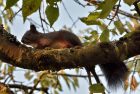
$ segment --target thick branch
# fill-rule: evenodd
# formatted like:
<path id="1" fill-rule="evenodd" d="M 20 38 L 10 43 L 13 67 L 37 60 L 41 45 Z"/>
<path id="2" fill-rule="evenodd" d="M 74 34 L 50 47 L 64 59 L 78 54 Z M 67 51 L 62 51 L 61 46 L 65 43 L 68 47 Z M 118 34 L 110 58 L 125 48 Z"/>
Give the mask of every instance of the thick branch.
<path id="1" fill-rule="evenodd" d="M 2 83 L 0 83 L 0 94 L 14 94 L 7 85 L 6 85 Z"/>
<path id="2" fill-rule="evenodd" d="M 8 33 L 3 30 L 0 30 L 0 41 L 1 39 L 0 46 L 0 60 L 3 60 L 1 61 L 6 62 L 15 66 L 27 69 L 36 70 L 34 71 L 47 70 L 54 70 L 67 69 L 80 67 L 91 66 L 98 64 L 110 63 L 115 61 L 118 59 L 124 60 L 136 55 L 138 55 L 140 52 L 140 32 L 136 32 L 132 34 L 131 33 L 128 37 L 122 38 L 118 41 L 114 42 L 102 42 L 95 45 L 91 45 L 79 48 L 61 49 L 54 49 L 48 48 L 40 50 L 41 49 L 34 49 L 21 44 L 21 43 L 17 41 L 15 37 Z"/>

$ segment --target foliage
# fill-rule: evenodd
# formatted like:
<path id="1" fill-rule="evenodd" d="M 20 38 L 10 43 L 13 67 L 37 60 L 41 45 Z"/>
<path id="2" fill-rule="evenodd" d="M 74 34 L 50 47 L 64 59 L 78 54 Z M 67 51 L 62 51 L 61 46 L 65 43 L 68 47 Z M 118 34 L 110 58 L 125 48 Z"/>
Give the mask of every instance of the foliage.
<path id="1" fill-rule="evenodd" d="M 23 0 L 22 10 L 23 20 L 25 21 L 27 17 L 28 16 L 37 11 L 40 6 L 41 2 L 41 0 L 35 0 L 37 1 L 31 0 Z"/>
<path id="2" fill-rule="evenodd" d="M 83 40 L 85 45 L 99 42 L 103 42 L 112 40 L 112 38 L 121 36 L 127 34 L 127 32 L 133 32 L 140 28 L 139 22 L 140 18 L 138 14 L 136 13 L 133 15 L 124 11 L 123 10 L 124 14 L 120 15 L 121 14 L 120 10 L 122 10 L 120 6 L 127 5 L 131 7 L 135 1 L 136 0 L 121 0 L 122 2 L 119 0 L 85 0 L 84 4 L 88 4 L 85 6 L 91 6 L 96 9 L 95 10 L 90 12 L 86 17 L 81 17 L 80 20 L 82 23 L 88 26 L 95 26 L 99 29 L 90 29 L 82 30 L 87 33 L 88 33 L 88 35 L 83 37 L 85 38 Z M 9 22 L 11 25 L 14 19 L 21 10 L 22 14 L 22 17 L 24 22 L 29 20 L 27 19 L 33 14 L 37 14 L 40 10 L 44 15 L 42 16 L 39 12 L 41 22 L 46 25 L 49 25 L 51 28 L 56 23 L 59 18 L 61 12 L 60 7 L 61 3 L 62 4 L 63 0 L 22 0 L 22 5 L 17 3 L 21 2 L 19 0 L 0 0 L 0 7 L 5 11 L 1 11 L 0 22 L 0 24 L 5 24 L 5 26 L 10 32 L 10 28 L 8 26 Z M 59 94 L 59 92 L 63 91 L 61 80 L 58 79 L 57 73 L 53 72 L 45 72 L 35 73 L 29 70 L 28 70 L 24 72 L 24 76 L 26 80 L 31 81 L 33 82 L 33 86 L 35 86 L 38 81 L 41 88 L 46 88 L 50 87 L 53 88 L 53 92 L 56 94 Z M 8 82 L 12 83 L 17 82 L 15 81 L 13 73 L 18 69 L 13 66 L 0 62 L 1 74 L 0 78 L 3 82 L 8 83 Z M 78 77 L 70 77 L 62 75 L 60 76 L 59 76 L 66 84 L 69 89 L 73 88 L 75 91 L 79 86 Z M 130 70 L 135 71 L 140 75 L 140 70 L 139 63 L 136 62 L 140 62 L 139 57 L 135 60 L 134 58 L 132 61 L 128 61 L 127 65 Z M 136 90 L 139 84 L 137 81 L 135 76 L 134 75 L 130 77 L 131 81 L 126 81 L 125 86 L 125 90 L 127 90 L 129 86 L 132 90 Z M 94 84 L 89 87 L 90 92 L 93 93 L 97 92 L 100 93 L 104 92 L 105 90 L 104 86 L 101 84 Z M 61 70 L 58 74 L 65 74 L 65 72 Z M 133 65 L 135 61 L 137 64 L 137 66 Z M 29 90 L 24 90 L 24 92 L 29 92 Z M 122 19 L 127 16 L 126 20 Z M 19 10 L 15 12 L 15 8 Z M 21 81 L 20 85 L 24 84 Z M 42 94 L 46 92 L 42 91 Z M 42 76 L 41 78 L 42 74 L 44 74 L 43 77 Z M 45 1 L 45 5 L 44 3 L 43 1 Z M 79 0 L 74 0 L 77 1 Z"/>
<path id="3" fill-rule="evenodd" d="M 90 93 L 90 94 L 97 93 L 104 93 L 105 89 L 103 85 L 99 83 L 97 84 L 93 84 L 89 87 Z"/>

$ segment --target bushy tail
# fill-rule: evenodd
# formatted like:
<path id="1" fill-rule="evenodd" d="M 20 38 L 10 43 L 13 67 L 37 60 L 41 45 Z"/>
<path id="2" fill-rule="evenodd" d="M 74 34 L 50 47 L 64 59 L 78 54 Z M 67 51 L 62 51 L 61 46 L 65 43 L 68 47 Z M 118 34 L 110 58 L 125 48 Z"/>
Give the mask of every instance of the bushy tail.
<path id="1" fill-rule="evenodd" d="M 121 61 L 118 61 L 114 63 L 101 64 L 100 67 L 104 74 L 110 88 L 115 88 L 119 86 L 120 85 L 122 85 L 122 82 L 125 81 L 127 76 L 128 70 L 125 64 Z"/>

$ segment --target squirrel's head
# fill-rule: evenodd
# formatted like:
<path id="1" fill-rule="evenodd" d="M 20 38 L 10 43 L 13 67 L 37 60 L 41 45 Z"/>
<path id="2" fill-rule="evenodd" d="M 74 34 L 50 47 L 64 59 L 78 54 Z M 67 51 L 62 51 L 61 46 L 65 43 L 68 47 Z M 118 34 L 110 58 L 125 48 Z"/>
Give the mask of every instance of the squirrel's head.
<path id="1" fill-rule="evenodd" d="M 30 25 L 30 30 L 27 31 L 23 36 L 21 40 L 21 42 L 28 45 L 35 44 L 36 44 L 39 39 L 40 39 L 41 35 L 41 33 L 37 31 L 35 25 Z"/>

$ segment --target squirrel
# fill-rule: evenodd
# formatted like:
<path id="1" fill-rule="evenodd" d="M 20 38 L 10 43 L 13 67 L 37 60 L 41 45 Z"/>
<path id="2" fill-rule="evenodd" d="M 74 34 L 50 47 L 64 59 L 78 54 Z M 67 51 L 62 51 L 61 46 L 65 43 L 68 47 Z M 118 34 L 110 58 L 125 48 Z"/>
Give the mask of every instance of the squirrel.
<path id="1" fill-rule="evenodd" d="M 46 47 L 49 47 L 57 49 L 62 48 L 68 48 L 78 46 L 82 46 L 82 42 L 80 40 L 76 35 L 71 32 L 65 31 L 67 30 L 61 30 L 57 32 L 41 33 L 37 31 L 35 26 L 33 25 L 31 25 L 29 30 L 24 34 L 21 41 L 25 44 L 33 46 L 35 48 L 42 49 Z M 99 65 L 101 69 L 104 74 L 106 79 L 109 86 L 109 87 L 113 87 L 116 88 L 117 86 L 121 84 L 122 86 L 122 82 L 126 79 L 126 77 L 128 70 L 126 66 L 123 62 L 124 61 L 117 60 L 119 61 L 110 62 L 112 63 L 101 64 Z M 85 67 L 89 77 L 90 71 L 93 74 L 95 74 L 95 70 L 94 69 L 96 68 L 89 67 Z M 97 81 L 98 83 L 100 82 L 98 78 L 97 80 L 99 81 Z M 91 80 L 90 78 L 89 80 Z M 96 80 L 96 77 L 95 78 Z"/>
<path id="2" fill-rule="evenodd" d="M 31 25 L 30 28 L 30 30 L 26 32 L 23 36 L 21 41 L 25 44 L 33 46 L 35 48 L 42 49 L 46 47 L 57 48 L 57 49 L 62 48 L 68 48 L 76 46 L 82 46 L 82 44 L 80 40 L 76 35 L 71 32 L 65 31 L 67 30 L 62 30 L 58 32 L 57 32 L 41 33 L 37 31 L 35 26 L 33 25 Z"/>

